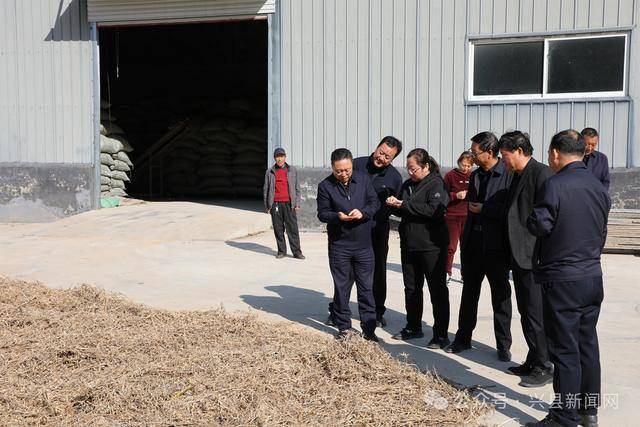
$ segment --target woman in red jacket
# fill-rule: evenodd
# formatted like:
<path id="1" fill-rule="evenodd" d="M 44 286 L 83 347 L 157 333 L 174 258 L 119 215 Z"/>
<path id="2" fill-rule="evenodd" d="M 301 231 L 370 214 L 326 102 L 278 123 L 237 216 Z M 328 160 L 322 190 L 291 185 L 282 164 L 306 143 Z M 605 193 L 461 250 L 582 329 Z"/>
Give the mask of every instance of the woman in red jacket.
<path id="1" fill-rule="evenodd" d="M 449 193 L 450 198 L 445 219 L 448 227 L 450 238 L 450 242 L 448 247 L 447 272 L 448 276 L 447 283 L 451 280 L 453 259 L 458 245 L 459 240 L 463 232 L 467 216 L 468 204 L 465 200 L 469 183 L 469 178 L 473 165 L 472 154 L 465 150 L 459 157 L 457 162 L 458 167 L 448 172 L 444 178 L 446 188 Z"/>

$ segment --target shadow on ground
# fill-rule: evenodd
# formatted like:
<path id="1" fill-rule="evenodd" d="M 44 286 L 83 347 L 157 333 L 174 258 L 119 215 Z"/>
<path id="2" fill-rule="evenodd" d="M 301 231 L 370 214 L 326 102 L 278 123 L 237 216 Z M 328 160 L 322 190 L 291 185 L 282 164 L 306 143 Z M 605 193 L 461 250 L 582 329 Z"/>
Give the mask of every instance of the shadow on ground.
<path id="1" fill-rule="evenodd" d="M 471 372 L 470 367 L 459 362 L 448 356 L 441 350 L 429 350 L 425 347 L 432 334 L 431 328 L 423 322 L 425 338 L 396 344 L 381 341 L 380 345 L 393 356 L 402 359 L 407 357 L 422 370 L 431 370 L 437 372 L 444 378 L 467 387 L 479 386 L 500 397 L 500 402 L 486 394 L 480 393 L 479 398 L 496 404 L 496 410 L 508 417 L 523 423 L 535 421 L 531 416 L 501 399 L 505 398 L 515 400 L 527 405 L 532 405 L 532 399 L 529 395 L 523 394 L 483 376 Z M 264 286 L 266 290 L 273 293 L 273 296 L 241 295 L 241 299 L 253 308 L 278 315 L 289 320 L 332 335 L 336 333 L 336 329 L 324 324 L 328 313 L 327 309 L 330 299 L 323 293 L 286 284 Z M 466 358 L 480 364 L 486 365 L 503 372 L 509 365 L 497 360 L 495 349 L 483 343 L 473 341 L 473 349 L 461 354 Z M 385 315 L 388 325 L 385 329 L 393 334 L 405 325 L 405 314 L 388 309 Z M 357 314 L 357 304 L 353 302 L 350 306 L 352 313 Z M 548 409 L 548 405 L 535 402 L 542 411 Z M 430 309 L 428 303 L 424 309 Z M 451 333 L 449 339 L 454 339 Z"/>

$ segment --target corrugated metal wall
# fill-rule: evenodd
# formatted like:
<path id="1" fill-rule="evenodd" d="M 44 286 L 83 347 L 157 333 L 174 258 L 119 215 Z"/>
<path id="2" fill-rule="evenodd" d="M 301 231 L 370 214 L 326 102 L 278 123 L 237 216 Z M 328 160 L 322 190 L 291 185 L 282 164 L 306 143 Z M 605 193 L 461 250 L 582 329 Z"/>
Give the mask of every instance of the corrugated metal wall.
<path id="1" fill-rule="evenodd" d="M 2 0 L 0 7 L 0 162 L 77 163 L 93 163 L 92 80 L 91 44 L 84 2 L 77 0 Z"/>
<path id="2" fill-rule="evenodd" d="M 329 153 L 336 147 L 346 146 L 359 155 L 368 154 L 384 135 L 392 134 L 403 140 L 407 149 L 419 146 L 428 148 L 436 158 L 451 160 L 464 145 L 464 49 L 466 13 L 466 0 L 281 0 L 279 10 L 281 22 L 281 144 L 291 152 L 292 162 L 304 166 L 327 166 Z"/>
<path id="3" fill-rule="evenodd" d="M 193 20 L 214 17 L 222 17 L 273 13 L 275 9 L 275 0 L 185 0 L 177 1 L 155 0 L 88 0 L 88 19 L 92 22 L 111 23 L 116 22 L 139 21 L 188 20 Z"/>
<path id="4" fill-rule="evenodd" d="M 346 146 L 359 155 L 368 154 L 383 135 L 392 134 L 403 140 L 407 148 L 424 147 L 444 165 L 453 165 L 458 155 L 468 144 L 467 140 L 478 130 L 492 130 L 497 133 L 516 127 L 530 132 L 539 158 L 546 158 L 544 143 L 555 131 L 571 127 L 580 128 L 587 124 L 601 129 L 601 149 L 610 157 L 613 166 L 627 166 L 631 107 L 629 101 L 527 103 L 523 104 L 483 104 L 465 105 L 466 36 L 480 35 L 630 26 L 634 24 L 634 0 L 280 0 L 279 17 L 281 31 L 280 132 L 281 145 L 288 149 L 292 162 L 302 166 L 327 167 L 329 154 L 335 147 Z M 404 159 L 396 159 L 396 164 L 402 164 Z"/>
<path id="5" fill-rule="evenodd" d="M 579 130 L 587 126 L 597 128 L 601 134 L 599 150 L 609 156 L 611 167 L 628 167 L 630 133 L 632 120 L 631 101 L 604 100 L 596 102 L 581 102 L 507 103 L 480 103 L 467 106 L 466 122 L 467 136 L 471 136 L 481 130 L 491 129 L 498 134 L 506 130 L 519 129 L 530 132 L 538 158 L 546 159 L 547 144 L 553 134 L 562 129 L 573 128 Z M 481 35 L 492 36 L 508 33 L 523 33 L 591 29 L 596 30 L 604 28 L 627 27 L 634 25 L 634 0 L 469 0 L 468 33 L 470 37 Z"/>

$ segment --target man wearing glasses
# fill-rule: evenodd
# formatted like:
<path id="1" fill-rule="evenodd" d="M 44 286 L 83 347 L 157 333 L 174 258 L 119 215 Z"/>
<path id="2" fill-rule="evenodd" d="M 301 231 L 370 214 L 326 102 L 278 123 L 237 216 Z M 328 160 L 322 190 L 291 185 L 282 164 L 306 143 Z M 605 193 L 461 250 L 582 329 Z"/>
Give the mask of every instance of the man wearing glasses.
<path id="1" fill-rule="evenodd" d="M 367 174 L 353 170 L 353 160 L 351 152 L 345 148 L 335 149 L 331 156 L 332 174 L 323 180 L 318 186 L 317 201 L 317 216 L 320 221 L 327 224 L 329 264 L 334 283 L 334 295 L 330 310 L 330 314 L 338 329 L 338 338 L 344 337 L 352 330 L 349 303 L 352 285 L 356 281 L 358 306 L 363 336 L 367 340 L 378 341 L 375 332 L 376 325 L 375 304 L 372 289 L 374 262 L 374 256 L 371 244 L 371 230 L 374 224 L 374 217 L 379 208 L 378 197 Z"/>
<path id="2" fill-rule="evenodd" d="M 389 222 L 390 210 L 385 202 L 389 196 L 399 197 L 399 193 L 402 182 L 402 176 L 391 163 L 402 152 L 402 142 L 392 136 L 385 136 L 380 142 L 374 152 L 369 156 L 365 156 L 354 159 L 353 164 L 354 170 L 368 174 L 380 201 L 380 207 L 374 216 L 375 225 L 372 230 L 372 243 L 375 261 L 373 281 L 373 293 L 376 305 L 376 318 L 378 327 L 386 327 L 386 322 L 383 316 L 386 309 L 385 305 L 387 290 L 387 282 L 386 277 L 389 234 L 390 227 Z"/>
<path id="3" fill-rule="evenodd" d="M 469 213 L 461 241 L 461 266 L 463 285 L 459 315 L 458 328 L 454 341 L 445 351 L 452 353 L 458 353 L 471 348 L 472 333 L 477 323 L 477 312 L 482 282 L 486 276 L 489 281 L 493 311 L 494 332 L 496 339 L 497 355 L 500 361 L 511 361 L 510 349 L 512 342 L 510 328 L 512 311 L 511 302 L 511 290 L 508 278 L 509 270 L 503 235 L 503 211 L 513 174 L 506 170 L 504 163 L 499 158 L 498 140 L 492 132 L 482 132 L 471 138 L 472 144 L 470 149 L 474 162 L 479 167 L 471 174 L 467 199 L 469 203 Z"/>

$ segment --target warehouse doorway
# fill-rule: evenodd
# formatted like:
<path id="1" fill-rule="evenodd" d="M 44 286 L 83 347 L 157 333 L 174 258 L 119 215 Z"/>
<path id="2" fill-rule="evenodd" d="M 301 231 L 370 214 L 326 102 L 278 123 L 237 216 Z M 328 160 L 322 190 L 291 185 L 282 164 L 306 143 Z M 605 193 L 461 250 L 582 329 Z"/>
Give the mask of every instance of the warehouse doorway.
<path id="1" fill-rule="evenodd" d="M 267 129 L 268 27 L 266 18 L 209 23 L 110 27 L 99 28 L 101 113 L 101 197 L 128 195 L 143 199 L 155 200 L 256 199 L 260 197 L 267 160 L 268 133 Z"/>

